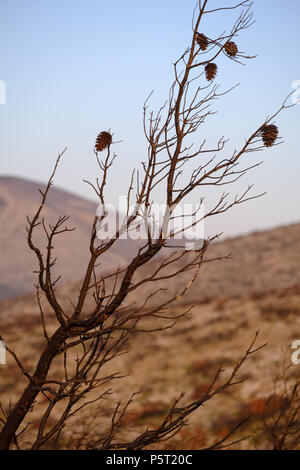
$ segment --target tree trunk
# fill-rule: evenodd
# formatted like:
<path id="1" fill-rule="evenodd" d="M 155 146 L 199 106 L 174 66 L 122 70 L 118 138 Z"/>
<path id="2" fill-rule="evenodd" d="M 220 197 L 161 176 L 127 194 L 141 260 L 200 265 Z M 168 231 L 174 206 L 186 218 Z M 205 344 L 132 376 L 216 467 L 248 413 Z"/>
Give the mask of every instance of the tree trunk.
<path id="1" fill-rule="evenodd" d="M 41 355 L 34 374 L 30 382 L 21 397 L 8 417 L 4 426 L 0 433 L 0 450 L 8 450 L 11 442 L 19 427 L 32 405 L 41 388 L 42 387 L 47 376 L 50 365 L 58 350 L 64 342 L 66 336 L 66 332 L 61 326 L 53 335 Z"/>

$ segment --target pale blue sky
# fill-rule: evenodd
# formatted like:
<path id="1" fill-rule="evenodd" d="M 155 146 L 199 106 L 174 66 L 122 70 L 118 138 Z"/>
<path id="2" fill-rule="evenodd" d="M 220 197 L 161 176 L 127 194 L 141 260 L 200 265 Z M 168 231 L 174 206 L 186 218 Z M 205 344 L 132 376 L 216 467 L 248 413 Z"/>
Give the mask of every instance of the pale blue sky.
<path id="1" fill-rule="evenodd" d="M 7 92 L 7 105 L 0 105 L 0 130 L 1 174 L 15 175 L 45 181 L 48 177 L 58 152 L 67 146 L 68 150 L 55 178 L 57 185 L 87 197 L 93 197 L 90 189 L 82 180 L 95 178 L 96 166 L 92 149 L 97 132 L 112 127 L 117 140 L 124 140 L 114 148 L 119 155 L 118 162 L 113 171 L 110 188 L 112 201 L 119 194 L 126 193 L 131 170 L 146 158 L 146 148 L 141 125 L 143 100 L 153 88 L 156 92 L 153 104 L 163 102 L 172 78 L 172 63 L 189 43 L 191 18 L 195 0 L 117 0 L 109 2 L 97 0 L 2 0 L 0 20 L 0 80 L 5 81 Z M 225 88 L 241 81 L 241 86 L 215 104 L 219 113 L 207 128 L 208 139 L 223 133 L 232 138 L 232 146 L 240 144 L 248 134 L 261 124 L 265 117 L 273 112 L 291 90 L 292 82 L 300 79 L 299 36 L 300 0 L 258 0 L 253 7 L 256 22 L 252 28 L 242 33 L 238 41 L 240 49 L 259 56 L 244 67 L 224 60 L 219 65 L 218 82 Z M 236 188 L 243 188 L 249 183 L 255 183 L 257 192 L 269 191 L 264 198 L 236 208 L 231 214 L 214 221 L 212 229 L 231 235 L 300 220 L 299 209 L 299 181 L 300 165 L 298 140 L 299 136 L 300 105 L 278 117 L 277 123 L 286 144 L 249 157 L 249 161 L 263 160 L 264 164 L 245 177 Z M 210 36 L 231 26 L 234 14 L 218 14 L 201 28 Z M 212 7 L 235 3 L 230 1 L 209 0 Z"/>

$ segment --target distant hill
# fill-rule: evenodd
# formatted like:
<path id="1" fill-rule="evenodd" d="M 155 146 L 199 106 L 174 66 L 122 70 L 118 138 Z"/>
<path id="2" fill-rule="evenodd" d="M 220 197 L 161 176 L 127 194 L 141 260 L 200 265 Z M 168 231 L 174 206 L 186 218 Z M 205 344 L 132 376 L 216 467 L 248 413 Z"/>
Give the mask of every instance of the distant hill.
<path id="1" fill-rule="evenodd" d="M 196 281 L 185 297 L 186 301 L 196 303 L 211 299 L 246 295 L 289 287 L 300 283 L 300 223 L 229 239 L 211 245 L 206 258 L 217 258 L 231 253 L 233 259 L 204 264 Z M 33 272 L 37 267 L 35 257 L 26 244 L 26 215 L 32 216 L 41 201 L 37 189 L 45 186 L 41 183 L 14 177 L 2 176 L 0 180 L 0 255 L 1 259 L 0 272 L 0 299 L 32 291 L 36 276 Z M 58 259 L 56 274 L 64 273 L 59 285 L 72 281 L 79 281 L 83 276 L 89 254 L 89 241 L 91 226 L 97 207 L 95 203 L 52 186 L 43 214 L 47 221 L 54 222 L 59 215 L 70 215 L 68 225 L 77 229 L 58 238 L 55 245 L 55 253 Z M 124 265 L 137 251 L 139 244 L 132 240 L 119 240 L 101 261 L 101 271 L 110 271 L 120 265 Z M 160 286 L 177 291 L 185 280 L 189 280 L 191 274 L 186 274 L 177 279 L 170 279 L 160 282 Z M 137 281 L 152 269 L 151 263 L 136 274 Z M 45 239 L 41 232 L 36 241 L 45 248 Z M 141 288 L 138 295 L 146 296 L 149 288 Z M 79 283 L 75 282 L 71 290 L 77 292 Z"/>
<path id="2" fill-rule="evenodd" d="M 16 297 L 22 293 L 23 292 L 15 289 L 10 288 L 12 287 L 6 285 L 0 284 L 0 299 L 15 297 Z"/>
<path id="3" fill-rule="evenodd" d="M 35 212 L 40 202 L 40 194 L 37 190 L 46 186 L 42 183 L 8 176 L 0 176 L 0 256 L 1 260 L 0 271 L 0 299 L 32 291 L 36 276 L 33 272 L 37 267 L 35 257 L 27 245 L 26 238 L 26 216 L 31 217 Z M 70 215 L 68 226 L 77 228 L 76 230 L 58 237 L 55 244 L 55 253 L 58 259 L 56 270 L 57 275 L 63 272 L 62 282 L 76 280 L 82 277 L 89 254 L 89 240 L 92 222 L 97 208 L 97 204 L 55 187 L 51 188 L 43 214 L 47 222 L 54 223 L 59 215 Z M 104 269 L 106 264 L 110 267 L 124 264 L 130 255 L 136 251 L 136 245 L 132 241 L 122 240 L 115 245 L 109 256 L 102 260 Z M 36 240 L 40 246 L 45 247 L 45 238 L 41 230 Z"/>
<path id="4" fill-rule="evenodd" d="M 250 296 L 259 296 L 300 285 L 300 223 L 273 229 L 228 239 L 214 243 L 209 247 L 197 278 L 182 298 L 181 303 L 197 305 L 230 298 L 246 298 Z M 161 272 L 161 277 L 159 281 L 142 284 L 137 290 L 133 290 L 126 302 L 138 305 L 154 291 L 160 289 L 157 295 L 151 298 L 152 305 L 157 302 L 161 303 L 169 298 L 170 294 L 178 296 L 181 292 L 184 286 L 188 285 L 194 273 L 193 271 L 182 273 L 174 277 L 168 277 L 169 273 L 184 267 L 181 261 L 173 267 L 169 265 Z M 150 277 L 157 268 L 165 253 L 161 253 L 161 257 L 154 259 L 137 271 L 133 279 L 134 284 Z M 61 287 L 60 294 L 63 299 L 77 298 L 81 283 L 79 278 L 78 282 L 70 283 Z M 91 297 L 87 305 L 88 309 L 92 308 L 93 300 Z M 194 253 L 192 252 L 186 256 L 193 258 Z M 223 258 L 231 254 L 228 260 Z M 166 254 L 171 255 L 168 249 Z"/>
<path id="5" fill-rule="evenodd" d="M 206 263 L 202 266 L 198 278 L 188 293 L 188 301 L 197 303 L 201 301 L 215 299 L 223 297 L 238 297 L 274 291 L 300 284 L 300 223 L 253 233 L 233 238 L 229 238 L 211 245 L 208 250 L 206 259 L 214 259 L 231 254 L 231 258 L 227 260 L 220 260 Z M 178 288 L 177 281 L 170 279 L 168 283 L 168 288 L 173 287 L 174 291 Z"/>

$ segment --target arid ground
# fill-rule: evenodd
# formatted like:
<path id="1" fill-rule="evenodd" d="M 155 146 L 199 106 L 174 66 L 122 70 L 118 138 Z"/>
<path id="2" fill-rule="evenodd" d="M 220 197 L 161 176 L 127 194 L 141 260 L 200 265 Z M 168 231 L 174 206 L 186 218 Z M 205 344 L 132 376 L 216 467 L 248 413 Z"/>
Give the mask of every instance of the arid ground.
<path id="1" fill-rule="evenodd" d="M 125 403 L 133 393 L 138 392 L 124 417 L 122 436 L 132 436 L 148 427 L 157 426 L 176 398 L 183 392 L 182 403 L 196 399 L 206 392 L 219 367 L 223 368 L 221 379 L 229 373 L 249 346 L 257 330 L 261 330 L 256 345 L 268 344 L 247 360 L 239 375 L 244 381 L 212 399 L 190 417 L 188 426 L 170 440 L 159 446 L 169 449 L 198 449 L 209 445 L 250 414 L 253 420 L 239 430 L 233 439 L 248 438 L 236 444 L 233 448 L 272 448 L 272 443 L 261 427 L 261 411 L 267 411 L 271 415 L 276 409 L 276 400 L 283 392 L 282 372 L 288 368 L 286 381 L 292 383 L 300 376 L 300 367 L 291 363 L 292 341 L 300 337 L 300 223 L 214 243 L 207 256 L 212 259 L 232 253 L 231 259 L 215 261 L 204 265 L 198 279 L 184 297 L 169 306 L 169 313 L 180 313 L 193 306 L 190 313 L 177 321 L 175 326 L 160 332 L 132 334 L 127 354 L 123 354 L 107 365 L 107 372 L 120 372 L 124 378 L 113 381 L 111 394 L 102 402 L 86 408 L 75 418 L 70 420 L 62 438 L 56 446 L 63 448 L 79 447 L 85 439 L 102 432 L 108 425 L 112 411 L 119 400 Z M 7 345 L 18 354 L 25 369 L 32 373 L 35 362 L 45 343 L 40 322 L 40 316 L 34 293 L 5 299 L 0 304 L 0 334 Z M 13 358 L 7 353 L 7 365 L 0 365 L 0 399 L 5 410 L 14 403 L 22 391 L 26 382 Z M 21 276 L 12 259 L 11 270 L 8 260 L 9 253 L 5 253 L 2 269 L 6 274 L 1 282 L 13 291 L 22 290 Z M 29 422 L 28 432 L 24 434 L 24 446 L 29 445 L 32 433 L 37 429 L 42 409 L 52 396 L 38 398 L 37 410 L 27 415 L 25 424 Z M 79 282 L 70 281 L 61 284 L 57 291 L 66 311 L 78 294 Z M 188 274 L 179 279 L 160 285 L 176 292 L 189 278 Z M 52 313 L 43 300 L 48 328 L 54 330 L 56 324 Z M 56 361 L 53 374 L 58 378 L 62 373 L 63 363 Z M 35 277 L 31 270 L 25 280 L 28 287 L 28 276 Z M 84 265 L 84 256 L 80 252 L 81 265 Z M 18 224 L 23 224 L 22 217 L 18 215 Z M 139 296 L 146 296 L 146 291 L 142 289 Z M 13 271 L 18 281 L 14 284 Z M 27 268 L 22 263 L 22 272 Z"/>

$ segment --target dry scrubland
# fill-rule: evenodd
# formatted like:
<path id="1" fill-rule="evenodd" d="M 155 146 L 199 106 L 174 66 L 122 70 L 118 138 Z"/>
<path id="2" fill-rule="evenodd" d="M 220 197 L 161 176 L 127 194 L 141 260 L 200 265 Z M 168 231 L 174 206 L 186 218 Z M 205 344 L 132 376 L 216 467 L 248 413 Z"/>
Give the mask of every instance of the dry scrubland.
<path id="1" fill-rule="evenodd" d="M 113 407 L 118 400 L 126 401 L 133 392 L 139 392 L 124 418 L 123 436 L 133 435 L 149 426 L 156 426 L 166 413 L 171 402 L 184 391 L 186 400 L 197 398 L 206 391 L 219 366 L 223 366 L 225 377 L 249 345 L 257 329 L 261 329 L 257 344 L 268 343 L 266 347 L 251 357 L 242 369 L 240 377 L 249 377 L 246 381 L 209 401 L 206 405 L 191 416 L 190 425 L 165 444 L 165 448 L 196 449 L 208 444 L 218 436 L 224 435 L 228 429 L 250 414 L 255 417 L 247 427 L 239 432 L 237 436 L 249 435 L 249 439 L 234 446 L 238 448 L 266 448 L 271 445 L 268 436 L 261 431 L 260 416 L 263 410 L 270 416 L 276 411 L 277 402 L 282 392 L 280 375 L 284 365 L 290 365 L 291 343 L 293 339 L 300 339 L 300 270 L 299 265 L 300 223 L 217 243 L 210 248 L 208 257 L 213 258 L 233 252 L 232 260 L 218 261 L 204 265 L 199 278 L 183 299 L 177 301 L 169 308 L 173 312 L 181 312 L 193 305 L 192 313 L 178 321 L 175 326 L 160 333 L 142 333 L 132 335 L 128 354 L 122 355 L 109 364 L 109 372 L 119 371 L 126 377 L 111 384 L 112 393 L 99 408 L 93 404 L 72 421 L 71 419 L 59 446 L 65 448 L 72 448 L 84 442 L 87 434 L 89 441 L 108 425 Z M 24 367 L 30 371 L 44 344 L 37 305 L 33 296 L 28 295 L 14 299 L 7 299 L 0 303 L 0 332 L 10 348 L 14 349 L 22 359 Z M 7 366 L 1 366 L 1 401 L 7 406 L 11 398 L 13 403 L 23 389 L 25 382 L 12 358 L 8 357 Z M 60 287 L 60 297 L 66 307 L 77 294 L 78 283 L 69 283 Z M 39 424 L 39 412 L 28 413 L 26 422 L 30 421 L 34 430 Z M 288 371 L 288 380 L 294 381 L 300 374 L 300 366 L 292 366 Z M 62 375 L 62 362 L 57 360 L 55 370 L 57 376 Z M 56 325 L 52 314 L 48 311 L 46 318 L 48 325 Z M 51 396 L 39 398 L 43 408 Z M 176 291 L 179 287 L 168 282 L 168 287 Z M 187 275 L 178 282 L 184 283 L 190 279 Z"/>

